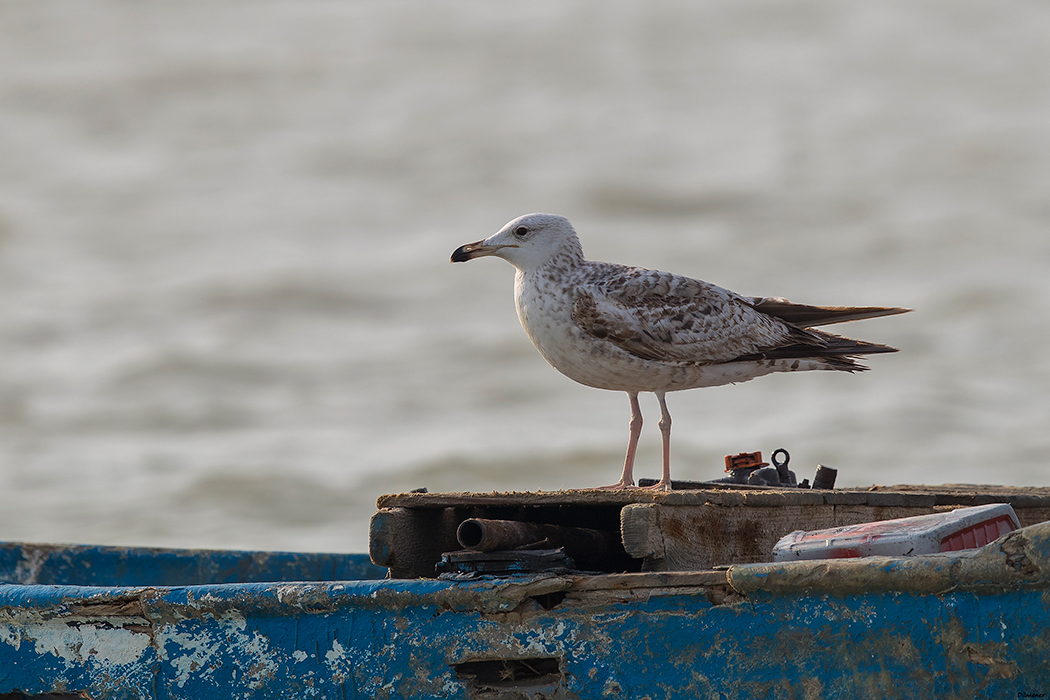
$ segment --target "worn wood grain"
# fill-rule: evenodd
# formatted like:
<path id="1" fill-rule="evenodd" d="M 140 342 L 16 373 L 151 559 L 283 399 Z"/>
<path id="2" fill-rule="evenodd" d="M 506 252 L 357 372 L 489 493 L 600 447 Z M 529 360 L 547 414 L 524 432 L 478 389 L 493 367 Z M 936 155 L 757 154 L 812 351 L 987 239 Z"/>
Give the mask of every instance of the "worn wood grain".
<path id="1" fill-rule="evenodd" d="M 718 488 L 665 492 L 634 490 L 615 491 L 585 490 L 497 493 L 413 493 L 385 495 L 379 499 L 380 511 L 373 520 L 371 551 L 375 562 L 390 567 L 393 577 L 431 576 L 442 553 L 460 549 L 455 537 L 456 526 L 468 517 L 490 517 L 615 531 L 618 524 L 623 546 L 622 559 L 606 563 L 605 572 L 638 570 L 658 572 L 708 569 L 712 566 L 770 561 L 773 546 L 781 537 L 796 530 L 812 530 L 926 514 L 964 506 L 1001 502 L 1012 503 L 1023 527 L 1050 520 L 1050 488 L 957 485 L 873 487 L 869 489 L 821 490 L 779 488 Z"/>
<path id="2" fill-rule="evenodd" d="M 528 492 L 450 493 L 401 493 L 380 496 L 376 504 L 380 508 L 404 507 L 408 508 L 485 507 L 587 506 L 621 506 L 637 503 L 650 503 L 666 505 L 696 505 L 706 503 L 776 507 L 784 505 L 815 505 L 864 504 L 883 507 L 901 506 L 930 507 L 937 505 L 978 505 L 984 503 L 1007 502 L 1022 507 L 1050 507 L 1050 488 L 1006 486 L 947 484 L 943 485 L 916 485 L 874 486 L 863 489 L 816 490 L 792 488 L 769 488 L 735 485 L 720 485 L 702 489 L 662 492 L 634 489 L 611 491 L 592 489 Z"/>
<path id="3" fill-rule="evenodd" d="M 694 587 L 728 585 L 728 572 L 724 570 L 708 570 L 704 571 L 645 572 L 574 577 L 571 590 L 578 591 L 677 587 L 683 586 Z"/>
<path id="4" fill-rule="evenodd" d="M 702 503 L 696 506 L 636 505 L 625 507 L 621 513 L 625 549 L 630 555 L 644 560 L 643 569 L 647 571 L 673 571 L 707 569 L 720 564 L 770 562 L 773 547 L 780 538 L 796 530 L 813 530 L 932 513 L 939 509 L 933 507 L 852 505 L 834 506 L 829 505 L 811 506 L 786 505 L 775 508 L 747 505 L 728 507 Z"/>

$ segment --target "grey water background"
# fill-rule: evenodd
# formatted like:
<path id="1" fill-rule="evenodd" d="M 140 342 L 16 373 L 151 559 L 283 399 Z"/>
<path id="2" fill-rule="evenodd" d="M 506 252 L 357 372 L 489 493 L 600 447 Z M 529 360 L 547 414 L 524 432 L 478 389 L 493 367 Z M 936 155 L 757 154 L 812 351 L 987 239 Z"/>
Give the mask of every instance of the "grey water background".
<path id="1" fill-rule="evenodd" d="M 572 219 L 591 258 L 673 270 L 752 295 L 775 295 L 806 303 L 910 306 L 914 314 L 837 327 L 851 336 L 897 345 L 902 353 L 870 359 L 871 372 L 778 375 L 741 385 L 671 394 L 673 475 L 694 480 L 719 477 L 724 454 L 787 447 L 801 478 L 821 463 L 840 469 L 839 485 L 962 482 L 1048 484 L 1050 411 L 1050 5 L 1039 2 L 670 1 L 666 2 L 400 2 L 0 0 L 0 540 L 313 550 L 363 551 L 377 494 L 424 486 L 432 490 L 558 489 L 611 483 L 618 477 L 627 436 L 627 397 L 574 384 L 547 366 L 522 334 L 512 306 L 512 268 L 495 258 L 452 267 L 447 258 L 456 246 L 488 236 L 517 214 L 548 210 Z M 658 476 L 659 454 L 656 402 L 646 395 L 639 476 Z"/>

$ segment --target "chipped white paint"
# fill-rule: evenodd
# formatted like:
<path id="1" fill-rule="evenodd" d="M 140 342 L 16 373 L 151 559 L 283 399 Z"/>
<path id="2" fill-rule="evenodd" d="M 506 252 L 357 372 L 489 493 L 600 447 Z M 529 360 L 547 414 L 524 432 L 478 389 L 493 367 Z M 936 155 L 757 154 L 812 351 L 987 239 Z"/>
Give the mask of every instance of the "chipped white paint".
<path id="1" fill-rule="evenodd" d="M 171 625 L 165 625 L 158 630 L 157 641 L 162 659 L 168 659 L 176 672 L 174 681 L 180 689 L 194 676 L 207 679 L 214 671 L 214 666 L 211 662 L 228 632 L 236 631 L 238 620 L 228 620 L 217 621 L 221 631 L 217 635 L 212 628 L 184 631 Z M 239 620 L 241 628 L 245 625 L 243 618 Z"/>
<path id="2" fill-rule="evenodd" d="M 94 677 L 128 681 L 137 685 L 137 677 L 153 663 L 153 653 L 173 671 L 172 678 L 175 686 L 182 688 L 189 683 L 210 682 L 219 687 L 215 672 L 232 653 L 241 661 L 240 682 L 246 693 L 254 693 L 264 688 L 288 666 L 292 658 L 301 663 L 312 656 L 301 650 L 292 652 L 271 648 L 271 641 L 257 631 L 249 629 L 245 616 L 236 612 L 228 612 L 220 616 L 205 613 L 202 619 L 181 615 L 171 622 L 152 625 L 146 618 L 135 616 L 95 616 L 76 614 L 60 614 L 18 609 L 0 613 L 0 642 L 17 651 L 28 646 L 38 655 L 55 657 L 74 676 L 88 667 Z"/>
<path id="3" fill-rule="evenodd" d="M 246 619 L 240 613 L 228 612 L 201 626 L 194 625 L 191 629 L 185 624 L 161 626 L 157 632 L 157 644 L 161 659 L 169 661 L 176 672 L 174 680 L 176 685 L 181 688 L 190 680 L 210 679 L 219 664 L 214 660 L 218 657 L 232 651 L 246 659 L 245 667 L 252 670 L 246 677 L 251 688 L 257 689 L 274 677 L 280 665 L 266 638 L 255 631 L 248 632 Z"/>
<path id="4" fill-rule="evenodd" d="M 324 659 L 331 675 L 331 679 L 334 684 L 342 684 L 355 677 L 355 671 L 364 668 L 379 668 L 385 661 L 377 662 L 372 650 L 365 646 L 357 645 L 345 646 L 336 639 L 332 639 L 332 647 L 324 655 Z M 393 679 L 377 676 L 367 680 L 358 679 L 358 691 L 367 693 L 366 697 L 374 697 L 382 687 L 377 684 L 383 681 L 389 682 L 401 677 L 398 673 Z M 390 652 L 392 648 L 383 648 L 381 655 Z M 398 653 L 403 655 L 403 651 L 398 644 Z"/>
<path id="5" fill-rule="evenodd" d="M 61 659 L 69 666 L 90 664 L 121 667 L 136 663 L 150 646 L 150 636 L 146 632 L 123 628 L 130 621 L 145 624 L 145 619 L 123 617 L 113 618 L 67 615 L 46 617 L 36 610 L 24 610 L 0 615 L 0 641 L 19 649 L 23 641 L 33 643 L 36 653 L 51 655 Z"/>
<path id="6" fill-rule="evenodd" d="M 350 662 L 346 655 L 346 649 L 340 644 L 338 640 L 332 640 L 332 648 L 325 655 L 325 660 L 331 672 L 333 682 L 337 684 L 341 684 L 349 678 Z"/>
<path id="7" fill-rule="evenodd" d="M 267 638 L 257 632 L 253 631 L 250 640 L 239 644 L 240 648 L 248 658 L 254 659 L 255 663 L 250 666 L 247 676 L 249 687 L 253 690 L 261 689 L 266 682 L 275 678 L 279 667 L 274 656 L 284 656 L 283 652 L 271 653 L 269 642 Z"/>
<path id="8" fill-rule="evenodd" d="M 524 652 L 535 654 L 563 653 L 566 646 L 571 647 L 576 641 L 576 627 L 568 627 L 562 620 L 558 620 L 552 628 L 532 628 L 526 635 L 520 646 Z"/>
<path id="9" fill-rule="evenodd" d="M 3 623 L 0 623 L 0 641 L 11 646 L 16 650 L 20 649 L 22 636 L 21 633 L 22 626 L 10 620 L 10 616 L 5 616 L 6 618 Z"/>
<path id="10" fill-rule="evenodd" d="M 463 691 L 463 684 L 455 679 L 451 674 L 445 674 L 445 680 L 442 687 L 442 691 L 446 697 L 453 697 L 457 695 L 462 695 Z"/>
<path id="11" fill-rule="evenodd" d="M 291 600 L 297 600 L 303 587 L 299 585 L 280 585 L 276 587 L 276 598 L 283 604 L 287 604 Z"/>
<path id="12" fill-rule="evenodd" d="M 299 606 L 299 602 L 305 595 L 317 590 L 323 590 L 327 593 L 329 590 L 327 586 L 321 586 L 314 584 L 296 583 L 292 584 L 278 585 L 275 590 L 276 597 L 280 603 L 296 606 Z"/>
<path id="13" fill-rule="evenodd" d="M 334 670 L 336 665 L 346 660 L 345 648 L 340 644 L 338 640 L 333 640 L 332 645 L 332 649 L 327 652 L 325 656 L 326 661 L 330 668 Z"/>

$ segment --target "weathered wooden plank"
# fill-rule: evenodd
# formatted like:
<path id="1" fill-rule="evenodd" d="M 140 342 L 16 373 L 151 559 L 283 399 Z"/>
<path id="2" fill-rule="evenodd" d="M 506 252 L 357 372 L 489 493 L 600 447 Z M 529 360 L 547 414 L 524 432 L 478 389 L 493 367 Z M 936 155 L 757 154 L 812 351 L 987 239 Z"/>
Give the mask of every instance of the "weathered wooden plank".
<path id="1" fill-rule="evenodd" d="M 1019 507 L 1014 503 L 1015 512 L 1022 527 L 1026 527 L 1040 523 L 1050 521 L 1050 507 L 1041 507 L 1029 508 Z"/>
<path id="2" fill-rule="evenodd" d="M 852 505 L 836 506 L 805 506 L 789 505 L 777 507 L 743 505 L 732 507 L 704 504 L 693 506 L 671 506 L 655 504 L 633 504 L 621 510 L 621 527 L 624 546 L 628 554 L 644 560 L 643 569 L 647 571 L 699 570 L 732 563 L 753 563 L 770 561 L 773 546 L 783 536 L 799 529 L 812 530 L 932 513 L 939 508 L 924 507 Z"/>
<path id="3" fill-rule="evenodd" d="M 946 484 L 908 484 L 886 485 L 873 485 L 867 490 L 876 491 L 928 492 L 945 493 L 984 493 L 998 495 L 1009 495 L 1022 494 L 1050 498 L 1050 486 L 1024 486 L 1012 485 L 948 483 Z"/>
<path id="4" fill-rule="evenodd" d="M 588 489 L 574 490 L 527 492 L 453 493 L 406 493 L 382 495 L 377 500 L 377 508 L 391 508 L 395 507 L 418 508 L 474 507 L 480 506 L 524 507 L 573 505 L 592 506 L 617 505 L 640 502 L 662 502 L 672 495 L 680 497 L 684 494 L 640 490 L 608 491 Z"/>
<path id="5" fill-rule="evenodd" d="M 885 507 L 899 507 L 904 505 L 904 494 L 895 492 L 873 492 L 868 494 L 866 501 L 867 505 Z"/>
<path id="6" fill-rule="evenodd" d="M 571 591 L 581 591 L 658 588 L 723 586 L 728 584 L 728 570 L 707 570 L 706 571 L 644 572 L 574 577 Z"/>
<path id="7" fill-rule="evenodd" d="M 874 492 L 885 492 L 926 493 L 935 495 L 937 505 L 971 506 L 987 503 L 1009 502 L 1016 508 L 1050 507 L 1050 487 L 973 484 L 941 484 L 939 485 L 907 485 L 873 486 L 869 489 Z"/>
<path id="8" fill-rule="evenodd" d="M 811 530 L 919 515 L 977 503 L 1012 502 L 1023 526 L 1050 519 L 1050 489 L 1006 488 L 977 492 L 974 487 L 956 485 L 937 492 L 934 486 L 892 491 L 879 488 L 856 490 L 758 489 L 716 489 L 664 492 L 635 490 L 613 491 L 585 490 L 531 493 L 441 494 L 414 493 L 383 496 L 379 502 L 383 507 L 373 521 L 371 553 L 376 564 L 390 567 L 392 577 L 433 576 L 433 567 L 443 553 L 461 549 L 455 538 L 455 527 L 468 517 L 494 518 L 616 531 L 617 521 L 624 549 L 622 559 L 594 568 L 608 572 L 635 570 L 638 566 L 647 571 L 700 570 L 723 564 L 769 561 L 774 543 L 794 530 Z"/>
<path id="9" fill-rule="evenodd" d="M 461 521 L 467 518 L 464 514 L 457 517 L 454 509 L 427 509 L 385 508 L 377 511 L 373 516 L 370 523 L 369 553 L 373 563 L 389 568 L 391 578 L 435 577 L 435 564 L 440 560 L 442 553 L 461 549 L 456 539 L 456 529 Z"/>
<path id="10" fill-rule="evenodd" d="M 835 506 L 833 524 L 826 527 L 838 527 L 855 524 L 924 515 L 948 509 L 943 507 L 931 506 L 919 507 L 897 506 L 874 506 L 866 505 L 849 505 Z M 807 526 L 799 529 L 809 530 L 822 529 Z"/>
<path id="11" fill-rule="evenodd" d="M 867 504 L 868 492 L 864 491 L 845 491 L 831 490 L 823 493 L 823 502 L 830 505 L 858 505 Z"/>
<path id="12" fill-rule="evenodd" d="M 620 514 L 621 522 L 621 537 L 626 552 L 632 557 L 650 561 L 656 561 L 666 559 L 664 540 L 660 532 L 660 513 L 661 507 L 655 504 L 630 504 L 622 509 Z"/>
<path id="13" fill-rule="evenodd" d="M 883 507 L 903 506 L 930 507 L 937 505 L 975 505 L 985 503 L 1007 502 L 1019 507 L 1050 507 L 1050 488 L 1040 487 L 950 485 L 908 485 L 854 489 L 817 490 L 790 488 L 763 488 L 751 486 L 727 485 L 703 489 L 663 492 L 638 489 L 607 491 L 592 489 L 528 492 L 450 493 L 407 493 L 382 495 L 377 502 L 379 508 L 405 507 L 410 508 L 483 507 L 596 506 L 620 506 L 637 503 L 650 503 L 670 505 L 696 505 L 707 503 L 777 507 L 783 505 L 838 504 L 864 504 Z"/>

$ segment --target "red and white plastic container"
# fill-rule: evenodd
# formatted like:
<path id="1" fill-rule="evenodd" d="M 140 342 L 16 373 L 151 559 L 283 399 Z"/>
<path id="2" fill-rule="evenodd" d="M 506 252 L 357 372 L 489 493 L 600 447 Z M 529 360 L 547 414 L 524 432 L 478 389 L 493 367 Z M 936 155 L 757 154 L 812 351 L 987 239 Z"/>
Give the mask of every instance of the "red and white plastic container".
<path id="1" fill-rule="evenodd" d="M 1009 504 L 989 504 L 920 516 L 867 523 L 814 531 L 795 531 L 780 539 L 773 549 L 773 560 L 778 562 L 811 559 L 828 559 L 873 556 L 909 556 L 978 548 L 1020 527 L 1016 514 Z"/>

